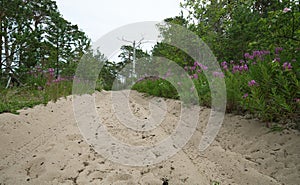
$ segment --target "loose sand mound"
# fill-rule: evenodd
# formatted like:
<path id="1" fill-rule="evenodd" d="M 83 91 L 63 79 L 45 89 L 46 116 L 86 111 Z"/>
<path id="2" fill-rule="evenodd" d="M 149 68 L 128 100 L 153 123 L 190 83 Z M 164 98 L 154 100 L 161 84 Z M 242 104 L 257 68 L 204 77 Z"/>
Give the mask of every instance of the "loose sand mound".
<path id="1" fill-rule="evenodd" d="M 269 129 L 263 127 L 263 123 L 253 120 L 247 120 L 240 116 L 226 115 L 223 125 L 215 141 L 205 152 L 199 152 L 198 147 L 202 133 L 206 125 L 210 110 L 205 108 L 201 108 L 198 128 L 186 146 L 174 156 L 158 164 L 142 167 L 125 166 L 109 161 L 96 152 L 83 138 L 75 121 L 71 96 L 66 99 L 62 99 L 55 103 L 51 102 L 46 106 L 37 106 L 33 109 L 21 110 L 20 115 L 6 114 L 0 114 L 0 159 L 0 184 L 83 184 L 102 184 L 106 185 L 113 184 L 151 185 L 162 184 L 162 178 L 168 179 L 170 185 L 184 184 L 193 185 L 208 185 L 217 180 L 222 184 L 255 185 L 259 184 L 266 185 L 297 185 L 300 181 L 300 135 L 298 131 L 286 130 L 280 133 L 276 132 L 269 132 Z M 152 131 L 134 133 L 119 123 L 111 108 L 110 92 L 95 93 L 97 112 L 98 110 L 101 119 L 112 135 L 120 140 L 134 145 L 153 144 L 172 133 L 180 114 L 180 102 L 166 99 L 167 111 L 165 119 L 161 125 Z M 145 117 L 149 116 L 148 102 L 151 98 L 133 91 L 130 96 L 131 100 L 130 105 L 132 110 L 137 117 Z"/>

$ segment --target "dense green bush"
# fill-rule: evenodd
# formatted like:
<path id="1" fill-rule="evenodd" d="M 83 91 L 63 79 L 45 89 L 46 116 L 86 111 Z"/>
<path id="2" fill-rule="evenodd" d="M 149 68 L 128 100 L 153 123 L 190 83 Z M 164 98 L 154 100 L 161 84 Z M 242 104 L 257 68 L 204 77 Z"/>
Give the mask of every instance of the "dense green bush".
<path id="1" fill-rule="evenodd" d="M 223 73 L 217 72 L 213 72 L 214 78 L 224 78 L 226 83 L 227 97 L 227 111 L 232 112 L 243 113 L 247 112 L 252 114 L 266 122 L 280 122 L 285 123 L 287 120 L 295 122 L 299 121 L 300 115 L 300 86 L 299 79 L 300 75 L 299 56 L 299 51 L 286 51 L 282 48 L 277 47 L 274 52 L 266 51 L 254 51 L 251 53 L 245 53 L 243 60 L 237 61 L 224 61 L 220 63 Z M 151 95 L 178 99 L 179 95 L 173 85 L 166 80 L 154 78 L 146 78 L 134 85 L 133 89 L 150 94 Z M 185 69 L 194 83 L 199 97 L 199 101 L 200 105 L 211 106 L 211 92 L 206 77 L 203 72 L 207 67 L 196 61 L 193 66 L 186 66 Z M 182 86 L 185 82 L 180 81 L 178 83 Z M 289 53 L 295 53 L 291 56 Z M 191 92 L 185 92 L 188 94 Z"/>
<path id="2" fill-rule="evenodd" d="M 133 90 L 137 90 L 137 91 L 146 93 L 150 95 L 156 96 L 169 98 L 178 99 L 178 93 L 174 86 L 172 86 L 172 84 L 166 80 L 158 78 L 153 78 L 149 77 L 149 78 L 142 79 L 137 82 L 132 88 Z"/>

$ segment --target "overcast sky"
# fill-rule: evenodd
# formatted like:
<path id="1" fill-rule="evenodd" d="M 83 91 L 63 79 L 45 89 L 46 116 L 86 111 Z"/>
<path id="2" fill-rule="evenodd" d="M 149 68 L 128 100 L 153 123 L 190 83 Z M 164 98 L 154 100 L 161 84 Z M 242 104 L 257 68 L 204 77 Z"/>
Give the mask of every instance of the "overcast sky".
<path id="1" fill-rule="evenodd" d="M 78 25 L 93 41 L 95 41 L 105 34 L 121 26 L 132 23 L 144 21 L 163 21 L 163 19 L 176 16 L 180 14 L 180 3 L 184 0 L 56 0 L 60 12 L 66 20 Z"/>

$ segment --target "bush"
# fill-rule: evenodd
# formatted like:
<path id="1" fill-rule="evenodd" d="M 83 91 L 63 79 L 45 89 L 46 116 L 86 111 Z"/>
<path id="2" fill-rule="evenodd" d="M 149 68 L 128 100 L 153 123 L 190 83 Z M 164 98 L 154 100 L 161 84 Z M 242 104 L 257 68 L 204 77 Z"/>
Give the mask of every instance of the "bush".
<path id="1" fill-rule="evenodd" d="M 247 112 L 252 114 L 266 122 L 277 122 L 288 123 L 286 121 L 299 122 L 300 118 L 300 85 L 299 81 L 300 75 L 300 69 L 299 62 L 297 63 L 300 59 L 299 50 L 293 51 L 286 51 L 282 48 L 274 48 L 274 52 L 266 51 L 254 51 L 251 53 L 246 53 L 243 60 L 238 61 L 222 62 L 221 67 L 224 73 L 218 72 L 213 72 L 213 77 L 225 78 L 227 94 L 227 111 L 232 112 L 243 113 Z M 154 78 L 147 78 L 140 81 L 133 86 L 133 89 L 145 93 L 156 96 L 178 99 L 179 96 L 175 88 L 166 80 Z M 200 105 L 211 106 L 211 94 L 208 82 L 203 72 L 207 67 L 195 61 L 194 66 L 186 66 L 185 69 L 189 74 L 195 85 L 195 89 L 191 89 L 191 91 L 196 89 L 199 96 L 199 101 Z M 181 94 L 181 99 L 185 99 L 185 96 L 189 97 L 190 92 L 186 92 L 186 95 Z M 184 85 L 184 82 L 177 82 L 181 85 Z"/>

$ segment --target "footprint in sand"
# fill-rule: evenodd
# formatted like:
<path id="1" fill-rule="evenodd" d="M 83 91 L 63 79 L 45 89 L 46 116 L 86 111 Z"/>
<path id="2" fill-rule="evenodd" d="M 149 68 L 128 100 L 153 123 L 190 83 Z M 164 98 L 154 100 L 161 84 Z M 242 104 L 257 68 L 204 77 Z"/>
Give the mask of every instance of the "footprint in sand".
<path id="1" fill-rule="evenodd" d="M 26 174 L 28 177 L 27 181 L 29 181 L 29 179 L 32 179 L 37 178 L 46 172 L 45 161 L 47 160 L 43 157 L 39 158 L 38 158 L 31 160 L 33 161 L 30 161 L 26 164 L 25 169 Z"/>

